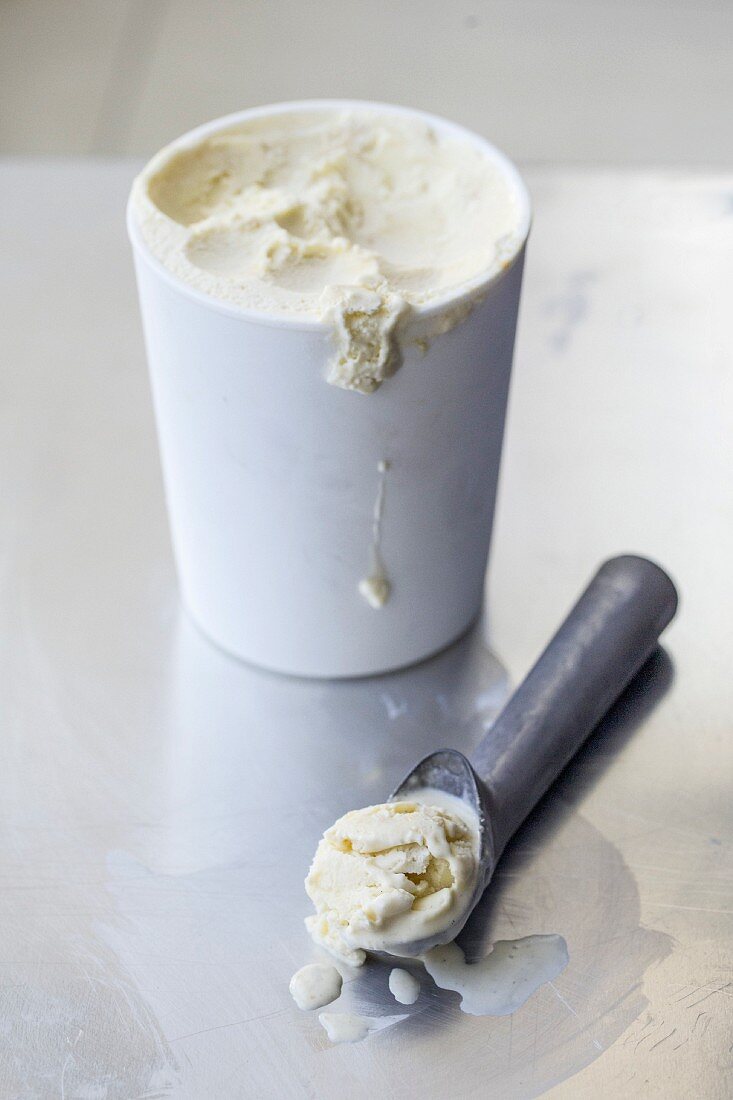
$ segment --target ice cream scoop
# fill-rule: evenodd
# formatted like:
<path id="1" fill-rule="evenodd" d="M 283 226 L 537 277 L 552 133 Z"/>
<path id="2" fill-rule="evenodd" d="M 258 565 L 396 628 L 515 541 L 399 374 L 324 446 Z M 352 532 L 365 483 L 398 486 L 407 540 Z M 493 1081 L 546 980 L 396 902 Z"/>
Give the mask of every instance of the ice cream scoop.
<path id="1" fill-rule="evenodd" d="M 676 587 L 658 565 L 641 557 L 625 555 L 605 562 L 474 753 L 472 762 L 457 750 L 445 749 L 430 754 L 412 770 L 386 803 L 349 812 L 327 831 L 317 849 L 305 886 L 317 912 L 306 921 L 314 940 L 351 964 L 360 965 L 368 950 L 413 957 L 456 938 L 482 894 L 509 839 L 653 651 L 677 607 Z"/>
<path id="2" fill-rule="evenodd" d="M 391 945 L 391 953 L 415 956 L 456 937 L 481 896 L 509 839 L 652 653 L 661 634 L 676 612 L 678 598 L 674 584 L 660 566 L 640 556 L 622 555 L 604 562 L 548 645 L 472 755 L 471 762 L 457 750 L 442 749 L 424 758 L 393 792 L 390 801 L 405 801 L 428 787 L 464 801 L 469 813 L 478 817 L 479 841 L 477 871 L 472 893 L 458 919 L 442 932 L 414 942 Z"/>

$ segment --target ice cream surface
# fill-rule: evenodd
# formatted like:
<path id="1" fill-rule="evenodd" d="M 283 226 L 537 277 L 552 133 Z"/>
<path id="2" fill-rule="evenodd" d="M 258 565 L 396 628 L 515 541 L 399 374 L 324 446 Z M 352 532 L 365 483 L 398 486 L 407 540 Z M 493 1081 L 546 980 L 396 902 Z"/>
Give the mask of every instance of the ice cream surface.
<path id="1" fill-rule="evenodd" d="M 371 806 L 347 813 L 327 830 L 319 844 L 304 885 L 317 912 L 305 920 L 313 940 L 350 965 L 362 965 L 367 949 L 405 955 L 420 953 L 434 942 L 452 938 L 451 928 L 457 933 L 473 893 L 478 869 L 478 824 L 470 808 L 464 802 L 436 790 L 417 791 L 414 799 Z"/>
<path id="2" fill-rule="evenodd" d="M 325 322 L 334 335 L 328 382 L 364 393 L 372 393 L 401 364 L 400 334 L 414 309 L 445 303 L 434 332 L 442 332 L 466 316 L 465 301 L 456 309 L 456 298 L 506 265 L 521 245 L 517 197 L 506 172 L 475 143 L 458 132 L 438 130 L 418 115 L 337 106 L 318 109 L 267 113 L 196 139 L 185 138 L 165 148 L 152 159 L 133 184 L 131 207 L 139 232 L 153 255 L 177 278 L 206 294 L 248 310 Z"/>

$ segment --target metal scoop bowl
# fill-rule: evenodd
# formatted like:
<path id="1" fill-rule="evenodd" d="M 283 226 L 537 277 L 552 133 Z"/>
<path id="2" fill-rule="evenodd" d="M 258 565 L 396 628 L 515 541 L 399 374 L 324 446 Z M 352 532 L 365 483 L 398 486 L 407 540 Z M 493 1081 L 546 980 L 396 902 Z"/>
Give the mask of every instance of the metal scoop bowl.
<path id="1" fill-rule="evenodd" d="M 428 939 L 394 946 L 392 952 L 413 957 L 456 937 L 482 895 L 510 838 L 653 652 L 660 635 L 676 613 L 678 598 L 674 584 L 660 566 L 642 557 L 625 554 L 611 559 L 602 565 L 518 689 L 514 693 L 473 754 L 472 761 L 456 750 L 443 749 L 424 757 L 395 790 L 389 801 L 411 799 L 419 789 L 434 788 L 463 799 L 477 816 L 479 824 L 479 861 L 474 890 L 460 914 L 446 929 Z"/>

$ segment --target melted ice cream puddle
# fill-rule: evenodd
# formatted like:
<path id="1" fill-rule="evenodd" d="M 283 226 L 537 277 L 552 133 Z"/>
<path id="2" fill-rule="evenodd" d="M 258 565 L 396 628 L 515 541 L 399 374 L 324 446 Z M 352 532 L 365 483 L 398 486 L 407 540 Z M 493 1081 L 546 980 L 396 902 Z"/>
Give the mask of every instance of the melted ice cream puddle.
<path id="1" fill-rule="evenodd" d="M 338 970 L 330 964 L 309 964 L 296 972 L 291 979 L 289 988 L 296 1005 L 303 1010 L 311 1010 L 322 1007 L 336 1000 L 340 995 L 342 987 L 342 977 Z"/>
<path id="2" fill-rule="evenodd" d="M 342 1043 L 353 1043 L 361 1041 L 369 1035 L 407 1019 L 407 1015 L 369 1017 L 343 1013 L 320 1013 L 319 1021 L 326 1032 L 330 1041 L 335 1044 Z"/>
<path id="3" fill-rule="evenodd" d="M 412 974 L 405 970 L 400 968 L 395 968 L 391 970 L 388 981 L 390 991 L 396 1000 L 400 1003 L 407 1005 L 413 1004 L 417 1000 L 420 990 L 420 983 Z"/>
<path id="4" fill-rule="evenodd" d="M 379 479 L 377 495 L 374 507 L 372 527 L 372 543 L 370 549 L 370 570 L 368 575 L 359 582 L 358 589 L 363 598 L 375 609 L 382 608 L 389 598 L 391 590 L 391 584 L 381 554 L 382 524 L 386 491 L 386 476 L 391 464 L 386 460 L 381 460 L 378 464 Z"/>
<path id="5" fill-rule="evenodd" d="M 497 941 L 488 955 L 477 963 L 467 964 L 462 950 L 453 942 L 433 948 L 423 956 L 422 960 L 429 974 L 440 988 L 458 992 L 461 996 L 461 1010 L 469 1015 L 508 1016 L 519 1009 L 539 987 L 557 977 L 565 968 L 569 960 L 566 942 L 562 936 L 553 935 L 534 935 L 511 941 Z"/>

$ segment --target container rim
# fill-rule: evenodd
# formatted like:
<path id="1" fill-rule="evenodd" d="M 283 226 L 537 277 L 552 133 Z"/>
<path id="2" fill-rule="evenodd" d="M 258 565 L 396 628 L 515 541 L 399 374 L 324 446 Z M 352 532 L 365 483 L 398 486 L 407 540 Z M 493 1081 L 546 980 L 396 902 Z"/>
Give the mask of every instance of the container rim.
<path id="1" fill-rule="evenodd" d="M 188 131 L 162 148 L 155 156 L 171 155 L 195 145 L 212 134 L 226 131 L 243 122 L 268 116 L 319 111 L 364 110 L 423 120 L 442 133 L 460 138 L 478 148 L 498 167 L 509 183 L 518 203 L 519 217 L 514 250 L 510 258 L 502 267 L 480 274 L 439 298 L 412 308 L 414 320 L 428 320 L 485 293 L 505 276 L 521 255 L 528 237 L 532 220 L 532 208 L 529 192 L 517 167 L 502 151 L 486 139 L 469 129 L 442 117 L 419 109 L 369 100 L 335 99 L 309 99 L 269 104 L 246 109 L 217 118 Z M 160 277 L 177 291 L 201 305 L 228 316 L 272 327 L 326 332 L 330 329 L 328 323 L 316 318 L 260 310 L 226 301 L 199 290 L 175 275 L 156 257 L 143 238 L 138 226 L 131 197 L 127 200 L 126 217 L 128 234 L 135 251 Z"/>

